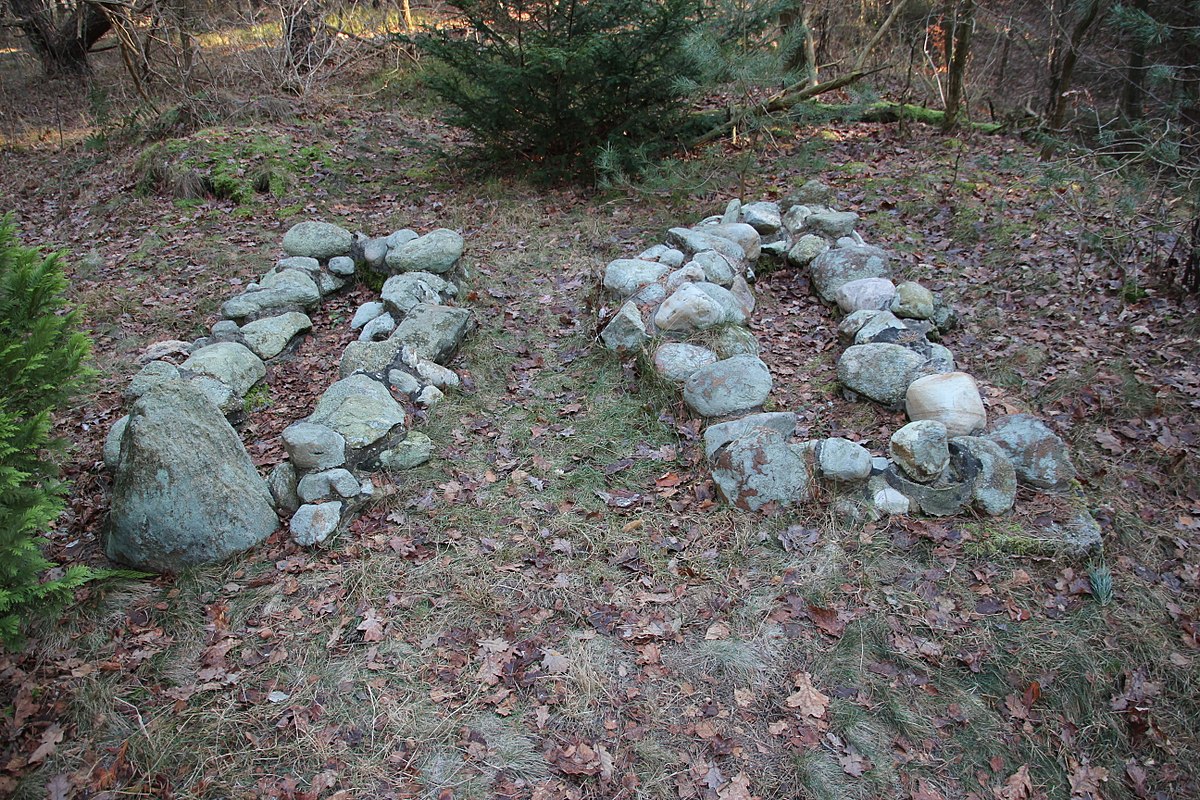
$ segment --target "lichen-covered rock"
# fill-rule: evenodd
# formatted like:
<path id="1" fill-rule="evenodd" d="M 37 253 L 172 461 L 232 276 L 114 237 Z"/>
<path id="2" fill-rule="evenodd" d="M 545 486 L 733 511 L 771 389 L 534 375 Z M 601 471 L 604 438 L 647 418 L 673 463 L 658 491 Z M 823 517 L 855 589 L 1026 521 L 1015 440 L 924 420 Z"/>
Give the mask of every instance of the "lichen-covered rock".
<path id="1" fill-rule="evenodd" d="M 342 505 L 341 501 L 330 501 L 318 504 L 305 504 L 300 506 L 290 520 L 289 527 L 292 538 L 300 546 L 312 546 L 326 540 L 332 533 L 336 531 L 341 519 Z"/>
<path id="2" fill-rule="evenodd" d="M 222 306 L 222 316 L 232 320 L 247 320 L 293 310 L 314 308 L 320 301 L 321 293 L 317 285 L 310 276 L 301 271 L 289 269 L 274 274 L 270 286 L 261 286 L 249 289 L 229 300 Z"/>
<path id="3" fill-rule="evenodd" d="M 836 239 L 842 237 L 849 236 L 854 230 L 857 225 L 859 218 L 855 212 L 832 211 L 810 214 L 804 221 L 805 230 L 810 230 L 827 237 Z"/>
<path id="4" fill-rule="evenodd" d="M 872 343 L 852 346 L 844 351 L 838 362 L 837 371 L 839 381 L 847 388 L 863 396 L 890 407 L 897 407 L 904 399 L 909 385 L 918 377 L 925 364 L 925 359 L 919 354 L 900 345 L 884 343 Z"/>
<path id="5" fill-rule="evenodd" d="M 363 326 L 358 338 L 358 342 L 377 342 L 387 340 L 395 330 L 397 322 L 391 313 L 385 313 L 372 319 Z"/>
<path id="6" fill-rule="evenodd" d="M 389 270 L 393 272 L 422 272 L 440 274 L 449 272 L 456 266 L 464 251 L 464 241 L 462 236 L 456 232 L 448 229 L 438 229 L 427 234 L 392 247 L 387 254 L 385 261 Z"/>
<path id="7" fill-rule="evenodd" d="M 655 350 L 654 365 L 656 373 L 665 380 L 680 385 L 699 368 L 714 363 L 718 360 L 717 355 L 709 349 L 695 345 L 683 343 L 663 343 Z"/>
<path id="8" fill-rule="evenodd" d="M 330 223 L 312 221 L 295 224 L 285 234 L 283 240 L 283 249 L 291 256 L 308 257 L 322 261 L 349 253 L 354 241 L 353 235 L 349 231 Z"/>
<path id="9" fill-rule="evenodd" d="M 178 367 L 165 361 L 150 361 L 132 379 L 122 395 L 128 401 L 136 400 L 152 387 L 164 382 L 180 379 L 181 375 Z"/>
<path id="10" fill-rule="evenodd" d="M 774 430 L 787 440 L 794 432 L 797 418 L 794 412 L 767 412 L 749 415 L 733 420 L 708 426 L 704 433 L 706 457 L 711 461 L 718 450 L 729 442 L 743 437 L 756 428 L 762 427 Z"/>
<path id="11" fill-rule="evenodd" d="M 720 359 L 726 359 L 738 355 L 745 355 L 758 356 L 760 352 L 760 346 L 754 334 L 748 329 L 744 327 L 731 325 L 720 328 L 710 342 L 711 346 Z"/>
<path id="12" fill-rule="evenodd" d="M 181 369 L 212 378 L 227 386 L 239 397 L 244 396 L 254 384 L 263 379 L 266 374 L 266 367 L 262 360 L 244 345 L 232 342 L 221 342 L 197 350 L 181 365 Z"/>
<path id="13" fill-rule="evenodd" d="M 1064 442 L 1041 421 L 1029 415 L 1019 414 L 998 419 L 984 437 L 998 444 L 1011 459 L 1019 482 L 1043 489 L 1055 489 L 1067 486 L 1074 480 L 1077 474 Z"/>
<path id="14" fill-rule="evenodd" d="M 469 309 L 422 303 L 411 309 L 397 327 L 391 338 L 412 347 L 417 355 L 444 365 L 454 354 L 473 325 L 473 317 Z"/>
<path id="15" fill-rule="evenodd" d="M 329 427 L 341 434 L 350 448 L 359 449 L 374 444 L 405 423 L 406 417 L 404 410 L 393 398 L 385 385 L 367 375 L 357 374 L 335 382 L 324 392 L 307 421 Z"/>
<path id="16" fill-rule="evenodd" d="M 719 494 L 731 505 L 746 510 L 757 510 L 769 503 L 787 506 L 806 501 L 811 495 L 811 475 L 806 461 L 780 433 L 770 428 L 756 427 L 743 436 L 730 442 L 717 453 L 712 472 Z"/>
<path id="17" fill-rule="evenodd" d="M 766 400 L 772 387 L 771 375 L 766 365 L 756 357 L 741 354 L 698 369 L 684 382 L 683 395 L 685 403 L 697 413 L 707 417 L 717 417 L 758 407 Z"/>
<path id="18" fill-rule="evenodd" d="M 806 234 L 799 238 L 787 253 L 788 262 L 799 267 L 806 267 L 815 259 L 830 249 L 829 243 L 823 237 L 812 234 Z"/>
<path id="19" fill-rule="evenodd" d="M 723 322 L 736 325 L 746 325 L 748 315 L 753 311 L 752 294 L 749 299 L 749 308 L 747 308 L 748 299 L 745 294 L 740 297 L 730 290 L 713 283 L 702 281 L 691 285 L 703 292 L 720 305 L 724 313 Z"/>
<path id="20" fill-rule="evenodd" d="M 377 318 L 387 312 L 387 307 L 381 301 L 369 301 L 361 305 L 356 311 L 351 320 L 350 327 L 353 330 L 357 330 L 365 326 L 372 320 Z"/>
<path id="21" fill-rule="evenodd" d="M 809 265 L 810 275 L 813 287 L 822 300 L 831 303 L 835 301 L 837 290 L 843 285 L 851 281 L 867 278 L 883 278 L 890 277 L 889 259 L 884 251 L 875 247 L 863 245 L 859 246 L 841 247 L 825 251 L 813 259 Z"/>
<path id="22" fill-rule="evenodd" d="M 940 477 L 949 464 L 950 456 L 948 446 L 947 429 L 942 423 L 931 420 L 924 420 L 910 423 L 897 430 L 892 436 L 889 445 L 889 453 L 892 459 L 904 472 L 911 479 L 921 483 L 928 483 Z"/>
<path id="23" fill-rule="evenodd" d="M 701 279 L 727 288 L 732 284 L 737 272 L 735 264 L 727 257 L 713 250 L 697 252 L 688 263 L 701 269 L 705 276 Z"/>
<path id="24" fill-rule="evenodd" d="M 650 340 L 640 310 L 634 302 L 626 302 L 601 332 L 601 340 L 609 350 L 635 352 L 639 350 Z"/>
<path id="25" fill-rule="evenodd" d="M 340 277 L 348 277 L 353 276 L 356 270 L 356 265 L 354 259 L 347 256 L 337 256 L 330 259 L 328 263 L 328 268 L 331 273 Z"/>
<path id="26" fill-rule="evenodd" d="M 756 261 L 759 256 L 761 244 L 761 234 L 749 224 L 734 222 L 701 227 L 702 232 L 732 241 L 742 249 L 745 259 L 750 262 Z"/>
<path id="27" fill-rule="evenodd" d="M 743 248 L 735 242 L 722 236 L 716 236 L 700 230 L 678 227 L 669 230 L 667 234 L 668 243 L 690 256 L 709 250 L 713 250 L 733 260 L 739 264 L 744 263 L 746 259 L 746 254 Z"/>
<path id="28" fill-rule="evenodd" d="M 381 468 L 392 471 L 401 471 L 411 469 L 430 461 L 433 449 L 432 440 L 426 435 L 417 431 L 410 431 L 405 438 L 390 449 L 381 453 L 379 459 Z"/>
<path id="29" fill-rule="evenodd" d="M 782 225 L 782 217 L 779 205 L 773 202 L 755 202 L 741 206 L 740 215 L 743 222 L 750 225 L 761 235 L 769 235 L 778 232 Z"/>
<path id="30" fill-rule="evenodd" d="M 834 191 L 824 183 L 816 179 L 810 179 L 796 189 L 786 197 L 781 206 L 786 210 L 797 205 L 813 206 L 818 205 L 829 205 L 835 201 Z"/>
<path id="31" fill-rule="evenodd" d="M 979 464 L 973 492 L 974 505 L 980 510 L 990 515 L 996 515 L 1004 513 L 1011 509 L 1014 504 L 1017 490 L 1017 479 L 1014 466 L 1002 448 L 996 443 L 981 437 L 962 436 L 951 440 L 968 452 Z"/>
<path id="32" fill-rule="evenodd" d="M 872 462 L 870 453 L 862 445 L 840 437 L 835 437 L 822 440 L 817 450 L 817 459 L 821 475 L 832 482 L 851 483 L 866 480 L 872 473 Z"/>
<path id="33" fill-rule="evenodd" d="M 667 277 L 665 283 L 665 290 L 672 293 L 685 283 L 691 283 L 702 282 L 706 280 L 705 272 L 700 266 L 693 262 L 688 263 L 670 273 Z"/>
<path id="34" fill-rule="evenodd" d="M 276 465 L 268 475 L 267 484 L 277 511 L 284 514 L 293 514 L 301 504 L 297 491 L 299 477 L 293 462 L 285 461 Z"/>
<path id="35" fill-rule="evenodd" d="M 102 456 L 105 467 L 110 471 L 115 470 L 119 461 L 120 455 L 121 440 L 129 421 L 129 415 L 125 415 L 114 423 L 106 437 L 102 451 Z"/>
<path id="36" fill-rule="evenodd" d="M 343 468 L 336 468 L 307 474 L 298 481 L 297 494 L 303 503 L 316 503 L 330 498 L 349 499 L 361 495 L 361 485 L 353 473 Z"/>
<path id="37" fill-rule="evenodd" d="M 262 318 L 246 324 L 240 331 L 245 345 L 261 359 L 270 359 L 280 354 L 295 336 L 312 329 L 312 322 L 308 316 L 300 312 L 288 312 L 281 315 Z"/>
<path id="38" fill-rule="evenodd" d="M 911 281 L 907 281 L 896 286 L 896 292 L 889 309 L 898 317 L 930 320 L 934 318 L 935 310 L 933 293 L 919 283 Z"/>
<path id="39" fill-rule="evenodd" d="M 381 291 L 381 298 L 386 308 L 398 318 L 402 317 L 420 304 L 442 304 L 457 294 L 457 287 L 439 276 L 428 272 L 415 271 L 392 276 L 384 284 Z"/>
<path id="40" fill-rule="evenodd" d="M 669 272 L 668 267 L 658 262 L 638 259 L 618 259 L 611 262 L 606 266 L 603 279 L 604 288 L 621 299 L 629 297 L 644 286 L 655 283 Z"/>
<path id="41" fill-rule="evenodd" d="M 184 381 L 172 381 L 153 387 L 134 403 L 120 446 L 120 457 L 114 477 L 106 549 L 110 558 L 138 568 L 158 572 L 171 572 L 223 559 L 258 544 L 279 526 L 266 484 L 255 469 L 236 432 L 202 392 Z"/>
<path id="42" fill-rule="evenodd" d="M 290 461 L 299 471 L 306 472 L 326 470 L 342 466 L 346 460 L 346 440 L 340 433 L 328 426 L 309 422 L 297 422 L 285 428 L 281 436 L 284 449 L 288 454 Z"/>

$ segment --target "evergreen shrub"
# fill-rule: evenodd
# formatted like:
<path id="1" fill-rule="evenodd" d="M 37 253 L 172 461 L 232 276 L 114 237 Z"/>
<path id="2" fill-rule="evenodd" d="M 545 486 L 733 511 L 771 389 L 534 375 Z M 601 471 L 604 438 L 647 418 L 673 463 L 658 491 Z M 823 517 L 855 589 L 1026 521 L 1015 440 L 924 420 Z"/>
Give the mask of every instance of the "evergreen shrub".
<path id="1" fill-rule="evenodd" d="M 66 282 L 58 256 L 42 257 L 35 249 L 19 246 L 10 216 L 0 217 L 0 511 L 0 642 L 9 647 L 19 642 L 22 619 L 32 613 L 55 607 L 71 597 L 74 589 L 96 575 L 89 568 L 77 566 L 46 576 L 54 565 L 42 554 L 43 534 L 62 511 L 64 486 L 59 479 L 58 457 L 64 448 L 63 440 L 52 435 L 51 415 L 78 392 L 88 373 L 83 364 L 90 351 L 88 339 L 78 331 L 76 314 L 66 308 L 64 293 Z"/>
<path id="2" fill-rule="evenodd" d="M 486 154 L 504 161 L 523 161 L 546 175 L 590 174 L 600 153 L 644 157 L 663 150 L 684 132 L 688 109 L 685 99 L 699 72 L 684 43 L 699 18 L 699 0 L 449 0 L 458 22 L 427 31 L 416 39 L 422 50 L 435 59 L 427 82 L 452 107 L 451 122 L 472 132 Z"/>

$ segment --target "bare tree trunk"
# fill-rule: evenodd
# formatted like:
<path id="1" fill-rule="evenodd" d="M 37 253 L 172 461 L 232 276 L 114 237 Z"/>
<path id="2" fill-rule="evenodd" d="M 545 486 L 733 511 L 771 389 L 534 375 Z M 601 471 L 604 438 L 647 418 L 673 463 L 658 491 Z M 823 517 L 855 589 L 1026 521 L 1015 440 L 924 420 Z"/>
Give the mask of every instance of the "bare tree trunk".
<path id="1" fill-rule="evenodd" d="M 966 72 L 974 26 L 974 0 L 960 0 L 955 10 L 954 17 L 953 30 L 946 33 L 950 56 L 948 62 L 948 80 L 945 113 L 942 125 L 943 132 L 949 132 L 957 126 L 960 107 L 963 101 Z"/>
<path id="2" fill-rule="evenodd" d="M 811 24 L 810 3 L 802 1 L 785 8 L 779 15 L 779 26 L 785 39 L 797 34 L 801 37 L 800 46 L 792 50 L 785 65 L 789 72 L 802 72 L 810 86 L 817 86 L 817 64 L 814 38 Z"/>
<path id="3" fill-rule="evenodd" d="M 44 73 L 48 76 L 66 76 L 81 77 L 90 74 L 87 55 L 92 46 L 110 30 L 111 22 L 100 5 L 85 0 L 74 5 L 66 16 L 56 21 L 53 6 L 46 0 L 8 0 L 10 8 L 30 46 L 41 61 Z"/>
<path id="4" fill-rule="evenodd" d="M 1135 32 L 1129 46 L 1129 57 L 1126 80 L 1121 100 L 1121 113 L 1130 122 L 1140 120 L 1143 114 L 1146 68 L 1146 40 Z M 1147 13 L 1150 0 L 1134 0 L 1132 6 L 1135 11 Z"/>
<path id="5" fill-rule="evenodd" d="M 289 60 L 289 66 L 299 75 L 306 75 L 316 66 L 317 58 L 316 48 L 317 26 L 320 18 L 318 4 L 313 0 L 291 0 L 282 4 L 283 32 Z"/>
<path id="6" fill-rule="evenodd" d="M 1052 56 L 1052 62 L 1057 68 L 1051 72 L 1051 93 L 1048 103 L 1047 124 L 1051 133 L 1060 133 L 1064 124 L 1068 103 L 1068 97 L 1074 69 L 1079 57 L 1082 45 L 1089 31 L 1100 17 L 1102 0 L 1089 0 L 1071 31 L 1069 39 L 1064 40 L 1057 35 Z M 1053 157 L 1056 148 L 1048 141 L 1043 147 L 1041 154 L 1043 160 Z M 1061 17 L 1054 23 L 1061 26 Z"/>

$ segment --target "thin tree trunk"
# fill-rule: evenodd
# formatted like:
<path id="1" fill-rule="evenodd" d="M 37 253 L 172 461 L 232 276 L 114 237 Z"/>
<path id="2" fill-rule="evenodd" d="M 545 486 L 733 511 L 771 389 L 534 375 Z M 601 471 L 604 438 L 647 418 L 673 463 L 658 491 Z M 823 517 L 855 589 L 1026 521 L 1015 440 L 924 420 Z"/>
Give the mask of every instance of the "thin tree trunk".
<path id="1" fill-rule="evenodd" d="M 1135 32 L 1129 46 L 1129 57 L 1126 80 L 1121 100 L 1121 111 L 1126 120 L 1132 122 L 1142 119 L 1143 109 L 1146 66 L 1146 40 Z M 1149 0 L 1134 0 L 1132 9 L 1144 13 L 1148 11 Z"/>
<path id="2" fill-rule="evenodd" d="M 945 113 L 942 126 L 943 132 L 949 132 L 957 126 L 960 107 L 963 99 L 966 73 L 974 24 L 974 0 L 961 0 L 961 5 L 955 9 L 953 37 L 948 33 L 948 40 L 952 42 L 952 51 L 948 66 L 948 81 Z"/>
<path id="3" fill-rule="evenodd" d="M 779 15 L 779 24 L 781 32 L 785 38 L 797 33 L 801 37 L 800 46 L 791 51 L 784 67 L 790 72 L 803 72 L 809 85 L 815 86 L 818 82 L 815 43 L 811 23 L 810 4 L 803 1 L 785 8 Z"/>
<path id="4" fill-rule="evenodd" d="M 1052 76 L 1052 91 L 1049 99 L 1047 121 L 1050 132 L 1054 134 L 1061 133 L 1063 127 L 1068 106 L 1068 96 L 1075 67 L 1086 35 L 1100 17 L 1101 0 L 1089 0 L 1082 13 L 1071 32 L 1069 40 L 1059 46 L 1065 46 L 1065 50 L 1059 50 L 1062 56 L 1058 60 L 1058 69 Z M 1045 160 L 1053 157 L 1056 147 L 1048 141 L 1042 149 L 1041 158 Z"/>

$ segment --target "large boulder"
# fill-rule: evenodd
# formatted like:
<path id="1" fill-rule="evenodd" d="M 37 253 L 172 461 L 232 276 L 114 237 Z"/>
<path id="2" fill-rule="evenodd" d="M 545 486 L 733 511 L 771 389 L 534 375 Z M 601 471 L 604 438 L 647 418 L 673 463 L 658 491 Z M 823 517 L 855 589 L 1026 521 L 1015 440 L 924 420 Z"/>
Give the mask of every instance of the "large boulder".
<path id="1" fill-rule="evenodd" d="M 319 260 L 327 260 L 334 257 L 349 254 L 355 238 L 350 232 L 334 224 L 310 221 L 296 224 L 287 231 L 283 239 L 283 249 L 291 256 L 308 257 Z"/>
<path id="2" fill-rule="evenodd" d="M 262 360 L 244 345 L 233 342 L 222 342 L 198 349 L 181 365 L 181 369 L 212 378 L 223 384 L 239 397 L 244 396 L 254 384 L 263 379 L 266 374 L 266 367 Z"/>
<path id="3" fill-rule="evenodd" d="M 260 477 L 234 429 L 198 388 L 179 380 L 155 386 L 134 403 L 120 445 L 120 456 L 114 477 L 106 549 L 110 558 L 138 568 L 158 572 L 171 572 L 223 559 L 257 545 L 279 526 L 265 481 Z"/>
<path id="4" fill-rule="evenodd" d="M 943 424 L 951 438 L 971 435 L 986 428 L 987 417 L 977 384 L 969 374 L 957 372 L 924 376 L 913 381 L 906 390 L 905 407 L 910 420 L 935 420 Z"/>
<path id="5" fill-rule="evenodd" d="M 730 442 L 717 453 L 712 474 L 720 494 L 729 504 L 744 510 L 757 510 L 772 502 L 784 507 L 808 500 L 812 491 L 812 477 L 803 452 L 788 442 L 785 436 L 772 428 L 756 427 L 743 436 Z"/>
<path id="6" fill-rule="evenodd" d="M 1044 489 L 1058 489 L 1070 484 L 1076 477 L 1076 471 L 1064 442 L 1041 421 L 1030 415 L 1019 414 L 1002 418 L 996 422 L 984 437 L 998 444 L 1012 461 L 1018 480 L 1022 483 Z"/>
<path id="7" fill-rule="evenodd" d="M 890 272 L 887 254 L 882 250 L 872 246 L 862 245 L 841 247 L 828 250 L 815 257 L 809 265 L 810 277 L 814 289 L 823 300 L 830 303 L 835 302 L 837 290 L 843 285 L 851 281 L 867 278 L 883 278 L 890 277 Z"/>
<path id="8" fill-rule="evenodd" d="M 851 346 L 844 351 L 837 364 L 837 377 L 845 387 L 863 396 L 890 407 L 898 407 L 905 397 L 908 387 L 920 374 L 926 363 L 926 359 L 916 352 L 900 345 L 887 343 L 873 343 Z"/>
<path id="9" fill-rule="evenodd" d="M 683 384 L 683 396 L 685 403 L 697 413 L 707 417 L 717 417 L 758 407 L 766 400 L 772 387 L 772 379 L 768 368 L 759 358 L 747 355 L 739 355 L 699 368 Z"/>
<path id="10" fill-rule="evenodd" d="M 330 428 L 343 436 L 347 446 L 353 449 L 360 449 L 374 444 L 405 423 L 406 417 L 403 407 L 394 399 L 384 384 L 366 375 L 356 374 L 338 381 L 326 389 L 307 421 Z"/>
<path id="11" fill-rule="evenodd" d="M 386 256 L 386 266 L 393 272 L 411 272 L 420 271 L 437 274 L 441 274 L 451 271 L 458 262 L 464 251 L 464 241 L 462 236 L 456 232 L 448 229 L 439 229 L 417 238 L 413 239 L 391 249 Z"/>

